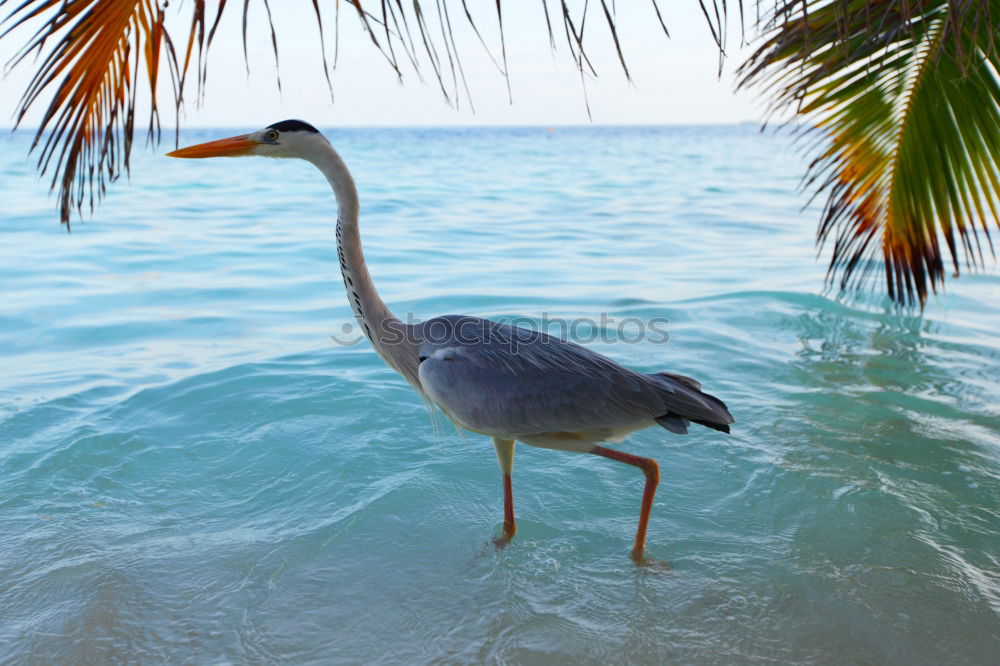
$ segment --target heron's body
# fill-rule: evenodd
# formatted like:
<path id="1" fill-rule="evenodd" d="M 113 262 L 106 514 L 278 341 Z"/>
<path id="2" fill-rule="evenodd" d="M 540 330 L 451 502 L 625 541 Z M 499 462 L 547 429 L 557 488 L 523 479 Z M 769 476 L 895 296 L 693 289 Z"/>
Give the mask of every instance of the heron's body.
<path id="1" fill-rule="evenodd" d="M 598 442 L 619 441 L 633 431 L 656 425 L 659 418 L 672 430 L 686 432 L 686 419 L 704 420 L 717 419 L 724 405 L 690 385 L 694 381 L 660 374 L 643 374 L 628 369 L 584 347 L 538 332 L 469 316 L 453 315 L 434 318 L 413 328 L 413 338 L 419 342 L 418 384 L 431 400 L 460 425 L 471 430 L 497 438 L 517 440 L 538 447 L 587 452 Z"/>
<path id="2" fill-rule="evenodd" d="M 337 235 L 338 256 L 349 302 L 366 335 L 381 358 L 460 427 L 492 437 L 503 476 L 505 505 L 502 545 L 515 535 L 511 478 L 515 440 L 538 447 L 601 455 L 641 467 L 647 476 L 640 521 L 632 554 L 637 562 L 644 561 L 645 532 L 659 471 L 655 461 L 601 447 L 599 443 L 620 441 L 634 431 L 657 425 L 682 435 L 692 422 L 727 433 L 733 420 L 724 403 L 701 390 L 696 380 L 669 373 L 644 374 L 628 369 L 589 349 L 539 332 L 464 315 L 446 315 L 408 326 L 394 316 L 378 295 L 365 264 L 358 227 L 359 204 L 355 185 L 344 163 L 326 139 L 311 126 L 300 121 L 282 121 L 256 133 L 195 146 L 170 153 L 178 158 L 250 155 L 303 158 L 315 165 L 328 179 L 338 202 Z"/>

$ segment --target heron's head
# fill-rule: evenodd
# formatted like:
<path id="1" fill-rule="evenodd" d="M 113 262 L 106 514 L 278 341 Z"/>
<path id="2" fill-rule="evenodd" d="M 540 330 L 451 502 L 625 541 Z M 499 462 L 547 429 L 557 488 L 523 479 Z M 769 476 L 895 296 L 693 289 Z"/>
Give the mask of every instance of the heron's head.
<path id="1" fill-rule="evenodd" d="M 284 120 L 270 125 L 256 132 L 208 142 L 179 149 L 166 154 L 171 157 L 188 158 L 260 156 L 279 158 L 296 158 L 309 159 L 311 155 L 324 149 L 329 150 L 329 143 L 317 129 L 308 123 L 298 120 Z"/>

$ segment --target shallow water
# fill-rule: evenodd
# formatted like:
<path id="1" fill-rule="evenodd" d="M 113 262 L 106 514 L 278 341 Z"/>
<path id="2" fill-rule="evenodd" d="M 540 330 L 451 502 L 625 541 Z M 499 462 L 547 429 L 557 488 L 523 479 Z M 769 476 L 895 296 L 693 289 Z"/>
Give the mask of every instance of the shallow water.
<path id="1" fill-rule="evenodd" d="M 878 298 L 844 300 L 825 292 L 812 238 L 817 216 L 795 191 L 804 165 L 787 140 L 746 128 L 339 130 L 328 133 L 359 181 L 367 259 L 384 298 L 400 314 L 465 313 L 559 326 L 588 317 L 574 332 L 624 364 L 649 372 L 667 369 L 693 376 L 728 403 L 737 420 L 732 436 L 698 428 L 683 438 L 655 428 L 631 436 L 624 449 L 660 460 L 662 475 L 650 529 L 649 552 L 673 566 L 666 574 L 634 569 L 627 557 L 641 497 L 641 473 L 605 459 L 518 446 L 514 478 L 519 534 L 511 547 L 498 553 L 488 543 L 502 522 L 499 476 L 489 440 L 432 421 L 419 398 L 356 337 L 334 259 L 332 198 L 324 179 L 307 164 L 266 160 L 172 160 L 137 154 L 131 183 L 118 183 L 90 221 L 60 231 L 45 187 L 25 159 L 29 136 L 0 138 L 0 178 L 4 185 L 0 256 L 0 653 L 2 663 L 281 663 L 380 662 L 657 663 L 996 663 L 1000 642 L 1000 284 L 996 269 L 955 281 L 920 314 L 894 311 Z M 618 323 L 668 320 L 669 339 L 615 340 Z M 188 132 L 182 145 L 236 132 Z"/>

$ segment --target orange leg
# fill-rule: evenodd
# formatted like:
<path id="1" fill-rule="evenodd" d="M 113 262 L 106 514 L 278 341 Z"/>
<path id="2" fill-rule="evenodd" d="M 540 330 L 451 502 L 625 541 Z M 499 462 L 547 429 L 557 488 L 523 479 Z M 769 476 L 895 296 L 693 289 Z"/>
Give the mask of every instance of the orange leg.
<path id="1" fill-rule="evenodd" d="M 502 548 L 509 544 L 516 533 L 516 526 L 514 514 L 512 483 L 512 471 L 515 440 L 503 440 L 494 438 L 494 444 L 501 469 L 504 499 L 504 520 L 501 536 L 493 540 L 497 548 Z"/>
<path id="2" fill-rule="evenodd" d="M 502 547 L 508 544 L 516 534 L 516 524 L 514 515 L 512 485 L 512 478 L 510 474 L 503 474 L 503 481 L 504 503 L 504 519 L 502 536 L 494 541 L 498 547 Z"/>
<path id="3" fill-rule="evenodd" d="M 646 480 L 637 531 L 631 557 L 638 564 L 650 563 L 644 556 L 645 541 L 649 518 L 655 493 L 659 480 L 659 468 L 657 462 L 651 459 L 637 456 L 598 446 L 591 449 L 591 453 L 622 462 L 641 468 L 646 476 Z"/>

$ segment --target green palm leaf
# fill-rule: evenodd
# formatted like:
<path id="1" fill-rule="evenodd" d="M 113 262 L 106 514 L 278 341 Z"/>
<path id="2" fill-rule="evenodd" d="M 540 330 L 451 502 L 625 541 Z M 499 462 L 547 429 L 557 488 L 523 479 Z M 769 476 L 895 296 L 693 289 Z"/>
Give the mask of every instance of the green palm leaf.
<path id="1" fill-rule="evenodd" d="M 984 264 L 981 236 L 993 253 L 990 234 L 998 225 L 1000 133 L 1000 54 L 994 41 L 1000 34 L 1000 0 L 969 1 L 829 0 L 794 0 L 779 7 L 774 31 L 743 67 L 741 85 L 760 84 L 771 96 L 775 112 L 791 111 L 812 121 L 809 131 L 819 138 L 806 183 L 827 196 L 818 235 L 820 244 L 833 243 L 828 276 L 843 289 L 862 287 L 882 269 L 890 297 L 903 304 L 924 303 L 929 293 L 942 285 L 948 259 L 957 275 L 962 265 L 973 269 Z"/>

